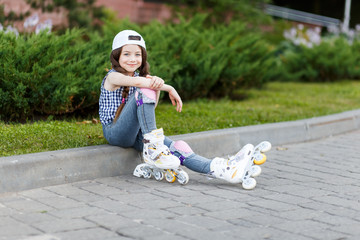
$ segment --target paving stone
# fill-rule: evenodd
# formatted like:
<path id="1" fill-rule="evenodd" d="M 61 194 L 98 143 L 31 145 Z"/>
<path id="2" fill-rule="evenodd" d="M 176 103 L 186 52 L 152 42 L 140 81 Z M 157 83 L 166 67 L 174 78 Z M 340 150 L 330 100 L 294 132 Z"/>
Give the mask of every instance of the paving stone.
<path id="1" fill-rule="evenodd" d="M 196 205 L 200 204 L 204 202 L 222 202 L 223 200 L 222 198 L 211 196 L 203 194 L 200 196 L 197 195 L 193 197 L 178 197 L 177 200 L 178 201 L 184 204 Z"/>
<path id="2" fill-rule="evenodd" d="M 313 200 L 320 202 L 325 202 L 323 203 L 330 204 L 345 207 L 350 208 L 355 210 L 360 211 L 360 208 L 359 199 L 355 201 L 356 200 L 350 200 L 345 198 L 347 197 L 337 196 L 322 196 L 320 197 L 314 197 Z"/>
<path id="3" fill-rule="evenodd" d="M 221 219 L 216 219 L 211 217 L 203 216 L 183 216 L 176 218 L 177 221 L 192 225 L 197 227 L 204 228 L 211 230 L 220 230 L 222 229 L 230 226 L 233 227 L 233 225 Z"/>
<path id="4" fill-rule="evenodd" d="M 311 220 L 302 220 L 300 221 L 289 221 L 277 224 L 273 224 L 272 227 L 285 231 L 292 233 L 306 235 L 306 232 L 317 231 L 321 232 L 322 231 L 326 231 L 329 227 L 330 229 L 330 225 Z"/>
<path id="5" fill-rule="evenodd" d="M 293 210 L 287 211 L 283 211 L 275 213 L 272 214 L 276 216 L 289 221 L 296 221 L 312 219 L 317 217 L 323 214 L 323 211 L 310 209 L 300 207 L 298 208 Z"/>
<path id="6" fill-rule="evenodd" d="M 134 219 L 129 219 L 131 218 L 121 216 L 117 214 L 112 214 L 108 213 L 106 214 L 102 214 L 90 216 L 85 217 L 85 219 L 107 229 L 110 229 L 114 231 L 124 228 L 133 228 L 140 227 L 140 220 L 136 217 L 138 216 L 133 216 Z"/>
<path id="7" fill-rule="evenodd" d="M 301 240 L 310 240 L 311 238 L 297 234 L 287 232 L 271 228 L 261 227 L 255 228 L 251 228 L 245 227 L 241 228 L 237 227 L 239 228 L 233 230 L 228 233 L 228 234 L 236 238 L 233 239 L 242 239 L 253 240 L 266 239 L 275 240 L 282 239 Z"/>
<path id="8" fill-rule="evenodd" d="M 172 213 L 174 216 L 193 215 L 200 215 L 209 212 L 209 210 L 202 209 L 202 208 L 190 205 L 184 205 L 186 206 L 178 207 L 172 207 L 165 209 L 163 210 L 165 210 Z"/>
<path id="9" fill-rule="evenodd" d="M 94 206 L 108 211 L 114 213 L 121 213 L 134 211 L 139 209 L 138 208 L 133 206 L 127 205 L 129 204 L 124 204 L 115 200 L 109 199 L 104 199 L 106 200 L 91 203 L 90 206 Z"/>
<path id="10" fill-rule="evenodd" d="M 92 193 L 98 194 L 103 196 L 107 196 L 121 193 L 125 193 L 125 191 L 119 189 L 111 186 L 107 186 L 103 184 L 96 184 L 98 185 L 85 186 L 80 189 L 85 190 Z"/>
<path id="11" fill-rule="evenodd" d="M 10 238 L 19 239 L 29 235 L 41 234 L 42 232 L 34 227 L 18 222 L 16 224 L 12 224 L 0 225 L 0 239 L 6 239 Z"/>
<path id="12" fill-rule="evenodd" d="M 222 200 L 224 201 L 216 202 L 205 202 L 195 205 L 199 208 L 204 209 L 210 212 L 216 212 L 230 210 L 237 209 L 235 210 L 240 210 L 240 211 L 245 209 L 249 206 L 245 203 L 244 203 L 236 201 L 226 200 Z"/>
<path id="13" fill-rule="evenodd" d="M 148 200 L 146 201 L 151 202 L 163 201 L 165 198 L 167 202 L 171 202 L 173 200 L 169 200 L 164 197 L 165 196 L 160 196 L 155 193 L 153 193 L 145 192 L 145 193 L 121 194 L 113 195 L 109 196 L 109 199 L 115 200 L 120 202 L 124 204 L 129 204 L 134 206 L 138 206 L 140 208 L 148 208 L 148 206 L 143 204 L 144 200 Z"/>
<path id="14" fill-rule="evenodd" d="M 114 238 L 121 239 L 117 233 L 108 230 L 103 228 L 98 227 L 96 228 L 91 228 L 76 230 L 68 231 L 55 234 L 61 239 L 86 240 L 98 240 L 103 239 Z"/>
<path id="15" fill-rule="evenodd" d="M 302 203 L 307 203 L 312 201 L 312 200 L 307 198 L 294 196 L 294 195 L 287 194 L 287 195 L 280 194 L 276 193 L 278 194 L 267 195 L 262 198 L 267 199 L 268 199 L 280 202 L 292 204 L 296 205 Z"/>
<path id="16" fill-rule="evenodd" d="M 143 225 L 139 228 L 122 228 L 116 232 L 122 236 L 137 239 L 147 239 L 148 236 L 152 237 L 157 235 L 158 239 L 162 239 L 170 234 L 169 232 L 165 232 L 162 230 L 152 226 Z"/>
<path id="17" fill-rule="evenodd" d="M 144 224 L 158 228 L 167 233 L 173 234 L 176 236 L 181 236 L 186 238 L 195 240 L 200 239 L 224 239 L 226 236 L 222 230 L 218 231 L 213 231 L 207 228 L 200 227 L 189 222 L 180 221 L 176 218 L 172 219 L 162 219 L 146 220 L 142 223 Z M 146 239 L 147 235 L 144 239 Z"/>
<path id="18" fill-rule="evenodd" d="M 104 200 L 104 196 L 98 194 L 90 193 L 84 193 L 86 194 L 71 195 L 67 197 L 77 201 L 85 203 L 85 204 L 95 202 Z"/>
<path id="19" fill-rule="evenodd" d="M 150 208 L 148 209 L 136 209 L 131 211 L 123 212 L 119 213 L 119 215 L 126 217 L 133 220 L 136 219 L 141 219 L 139 220 L 148 219 L 167 218 L 172 218 L 173 216 L 174 215 L 170 212 L 162 209 L 156 208 Z"/>
<path id="20" fill-rule="evenodd" d="M 14 213 L 10 216 L 13 218 L 21 222 L 28 224 L 30 224 L 38 222 L 50 222 L 55 220 L 58 219 L 58 218 L 49 214 L 48 215 L 48 211 L 43 211 L 45 212 L 40 212 L 22 213 Z"/>
<path id="21" fill-rule="evenodd" d="M 259 213 L 259 212 L 254 211 L 252 208 L 247 206 L 243 207 L 239 206 L 240 207 L 235 207 L 231 209 L 219 210 L 208 210 L 208 212 L 202 215 L 222 220 L 227 221 L 234 219 L 244 218 L 248 217 L 250 218 L 255 215 Z"/>
<path id="22" fill-rule="evenodd" d="M 271 200 L 257 200 L 259 201 L 255 201 L 248 203 L 251 206 L 256 206 L 260 208 L 263 208 L 268 209 L 274 211 L 286 211 L 293 210 L 297 208 L 297 206 L 291 203 L 285 203 L 277 201 Z"/>
<path id="23" fill-rule="evenodd" d="M 90 181 L 85 181 L 81 182 L 72 184 L 65 184 L 43 188 L 50 192 L 55 193 L 58 195 L 63 196 L 69 196 L 83 194 L 87 194 L 88 192 L 74 185 L 78 184 L 82 185 L 89 184 L 95 184 Z"/>
<path id="24" fill-rule="evenodd" d="M 49 222 L 45 222 L 33 223 L 32 226 L 44 232 L 49 233 L 54 233 L 68 231 L 76 230 L 85 229 L 96 227 L 96 224 L 90 222 L 83 219 L 73 219 L 70 221 L 67 219 L 59 219 Z"/>
<path id="25" fill-rule="evenodd" d="M 45 198 L 59 197 L 59 194 L 57 194 L 53 192 L 49 191 L 45 189 L 41 189 L 41 188 L 39 189 L 34 189 L 21 192 L 20 195 L 28 198 L 32 198 L 36 199 Z"/>
<path id="26" fill-rule="evenodd" d="M 315 230 L 303 232 L 302 235 L 303 235 L 310 238 L 311 239 L 323 240 L 326 239 L 333 239 L 340 240 L 344 239 L 348 240 L 349 239 L 349 235 L 346 234 L 333 231 L 331 229 L 327 229 L 325 230 L 321 229 L 319 230 Z"/>
<path id="27" fill-rule="evenodd" d="M 21 213 L 28 213 L 35 212 L 39 212 L 39 213 L 48 211 L 52 209 L 54 209 L 53 208 L 45 204 L 29 199 L 17 198 L 19 199 L 15 201 L 7 202 L 3 203 L 4 205 L 17 211 Z"/>
<path id="28" fill-rule="evenodd" d="M 96 215 L 103 214 L 107 213 L 107 211 L 99 208 L 90 206 L 87 206 L 83 205 L 85 206 L 72 208 L 62 209 L 52 210 L 48 212 L 47 213 L 58 218 L 62 219 L 66 219 L 83 218 L 84 217 Z"/>
<path id="29" fill-rule="evenodd" d="M 53 208 L 54 209 L 60 209 L 79 208 L 84 207 L 85 205 L 84 203 L 68 198 L 64 196 L 56 196 L 58 197 L 44 198 L 37 199 L 37 201 Z"/>
<path id="30" fill-rule="evenodd" d="M 22 240 L 61 240 L 60 238 L 54 235 L 46 234 L 41 234 L 43 235 L 39 235 L 28 237 L 23 238 Z"/>
<path id="31" fill-rule="evenodd" d="M 360 230 L 359 225 L 360 223 L 358 222 L 353 222 L 355 223 L 347 224 L 342 224 L 338 226 L 337 226 L 330 228 L 334 231 L 346 234 L 346 235 L 350 235 L 359 237 L 360 235 Z"/>

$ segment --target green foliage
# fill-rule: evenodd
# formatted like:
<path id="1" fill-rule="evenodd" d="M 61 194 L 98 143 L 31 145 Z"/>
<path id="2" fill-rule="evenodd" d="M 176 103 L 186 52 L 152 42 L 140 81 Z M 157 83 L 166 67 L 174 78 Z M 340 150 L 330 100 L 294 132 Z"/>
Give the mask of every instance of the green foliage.
<path id="1" fill-rule="evenodd" d="M 166 2 L 173 7 L 174 12 L 173 16 L 181 15 L 187 18 L 191 18 L 198 13 L 205 13 L 209 14 L 209 21 L 207 21 L 207 25 L 219 24 L 223 24 L 226 22 L 231 22 L 230 20 L 240 21 L 251 23 L 253 26 L 259 24 L 267 23 L 271 21 L 271 17 L 270 17 L 263 12 L 261 5 L 270 1 L 268 0 L 170 0 Z"/>
<path id="2" fill-rule="evenodd" d="M 246 28 L 246 25 L 241 22 L 233 21 L 228 25 L 220 24 L 210 27 L 206 27 L 206 23 L 208 19 L 208 15 L 198 14 L 188 21 L 181 18 L 179 24 L 168 24 L 165 26 L 155 22 L 149 25 L 143 27 L 142 32 L 148 45 L 149 59 L 152 73 L 162 77 L 179 91 L 180 95 L 185 99 L 193 99 L 201 97 L 221 97 L 231 94 L 234 89 L 255 86 L 259 87 L 268 80 L 265 74 L 275 62 L 270 58 L 271 50 L 269 46 L 265 42 L 261 40 L 261 35 Z"/>
<path id="3" fill-rule="evenodd" d="M 0 120 L 25 120 L 29 118 L 33 118 L 35 114 L 62 114 L 72 112 L 78 109 L 83 109 L 96 104 L 98 97 L 98 90 L 100 86 L 99 77 L 105 73 L 105 63 L 107 59 L 103 56 L 98 54 L 98 48 L 101 44 L 101 39 L 94 34 L 92 44 L 82 40 L 82 32 L 78 30 L 71 30 L 60 36 L 43 33 L 38 35 L 20 36 L 16 38 L 13 34 L 6 34 L 0 33 L 1 64 L 0 81 Z"/>
<path id="4" fill-rule="evenodd" d="M 283 70 L 282 74 L 282 78 L 286 80 L 299 80 L 312 82 L 319 81 L 334 81 L 347 78 L 360 78 L 360 73 L 359 69 L 360 65 L 359 42 L 356 40 L 353 44 L 349 44 L 348 40 L 342 37 L 338 37 L 322 41 L 319 45 L 315 45 L 311 48 L 302 45 L 298 46 L 292 46 L 286 49 L 280 57 L 282 61 Z"/>

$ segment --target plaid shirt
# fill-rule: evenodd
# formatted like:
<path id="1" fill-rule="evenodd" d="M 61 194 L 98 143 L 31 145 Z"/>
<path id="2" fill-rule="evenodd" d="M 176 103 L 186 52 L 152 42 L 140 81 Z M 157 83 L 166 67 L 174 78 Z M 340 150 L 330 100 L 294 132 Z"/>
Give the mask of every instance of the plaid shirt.
<path id="1" fill-rule="evenodd" d="M 101 85 L 101 91 L 99 101 L 99 112 L 100 120 L 103 125 L 106 125 L 112 122 L 115 117 L 116 112 L 119 106 L 122 102 L 123 100 L 122 95 L 124 88 L 125 87 L 120 87 L 120 88 L 113 91 L 109 91 L 104 88 L 104 83 L 109 73 L 113 72 L 117 72 L 113 69 L 111 69 L 104 78 Z M 128 98 L 124 99 L 124 103 L 125 105 L 129 98 L 135 91 L 137 87 L 131 87 L 130 86 Z M 139 74 L 135 74 L 136 77 Z"/>

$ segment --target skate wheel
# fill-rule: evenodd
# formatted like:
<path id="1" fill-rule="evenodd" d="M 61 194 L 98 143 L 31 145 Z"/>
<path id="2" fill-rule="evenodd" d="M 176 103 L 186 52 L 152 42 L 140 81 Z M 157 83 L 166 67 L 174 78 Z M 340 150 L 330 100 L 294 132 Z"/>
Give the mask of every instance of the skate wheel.
<path id="1" fill-rule="evenodd" d="M 242 184 L 242 187 L 247 190 L 250 190 L 255 188 L 256 184 L 256 180 L 253 178 L 249 178 L 245 180 L 244 180 Z"/>
<path id="2" fill-rule="evenodd" d="M 256 177 L 260 175 L 261 174 L 261 170 L 260 166 L 256 165 L 253 165 L 251 168 L 250 172 L 250 176 L 252 177 Z"/>
<path id="3" fill-rule="evenodd" d="M 159 181 L 163 180 L 164 176 L 164 173 L 160 171 L 156 171 L 154 174 L 155 179 L 158 181 Z"/>
<path id="4" fill-rule="evenodd" d="M 262 154 L 256 154 L 254 157 L 254 164 L 259 165 L 263 164 L 264 162 L 265 164 L 266 159 L 266 155 L 261 153 Z"/>
<path id="5" fill-rule="evenodd" d="M 189 180 L 189 176 L 188 176 L 187 172 L 186 172 L 182 170 L 181 170 L 177 176 L 177 179 L 179 183 L 183 185 L 187 184 Z"/>
<path id="6" fill-rule="evenodd" d="M 151 172 L 150 171 L 146 169 L 146 171 L 144 168 L 143 173 L 143 177 L 146 179 L 150 179 L 151 177 Z"/>
<path id="7" fill-rule="evenodd" d="M 167 170 L 166 174 L 165 172 L 165 177 L 166 181 L 171 182 L 169 183 L 173 183 L 176 179 L 175 173 L 173 171 L 169 170 Z"/>
<path id="8" fill-rule="evenodd" d="M 258 144 L 255 148 L 255 149 L 260 151 L 261 152 L 266 152 L 270 150 L 272 146 L 270 142 L 266 141 L 261 142 L 259 145 Z"/>

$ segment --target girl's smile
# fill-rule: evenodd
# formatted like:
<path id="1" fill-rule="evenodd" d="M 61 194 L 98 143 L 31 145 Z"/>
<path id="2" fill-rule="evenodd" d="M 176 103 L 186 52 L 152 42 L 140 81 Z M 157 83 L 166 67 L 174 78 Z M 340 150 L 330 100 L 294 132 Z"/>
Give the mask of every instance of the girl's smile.
<path id="1" fill-rule="evenodd" d="M 129 74 L 129 75 L 133 75 L 134 72 L 141 66 L 142 62 L 142 54 L 140 46 L 136 45 L 124 45 L 120 56 L 119 61 L 120 66 L 126 70 Z"/>

